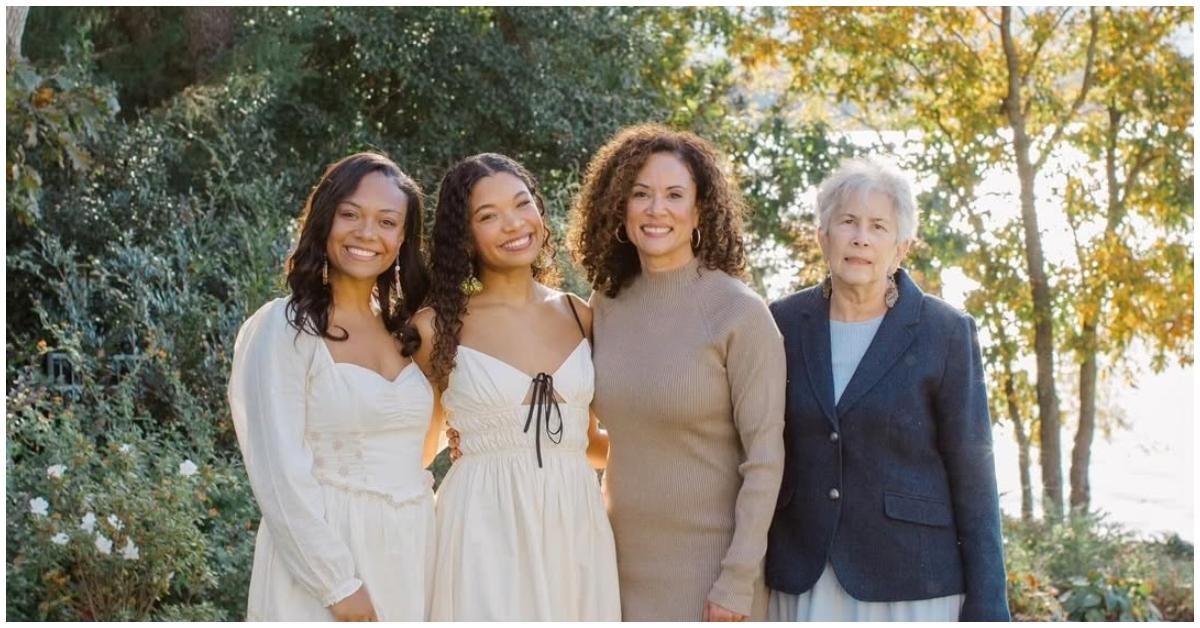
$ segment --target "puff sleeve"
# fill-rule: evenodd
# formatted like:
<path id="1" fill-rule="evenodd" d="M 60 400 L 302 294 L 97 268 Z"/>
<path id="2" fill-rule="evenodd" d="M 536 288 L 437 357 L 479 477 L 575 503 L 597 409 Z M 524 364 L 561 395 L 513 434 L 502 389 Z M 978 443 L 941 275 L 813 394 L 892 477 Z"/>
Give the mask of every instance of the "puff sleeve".
<path id="1" fill-rule="evenodd" d="M 262 523 L 269 531 L 284 564 L 297 581 L 325 606 L 331 606 L 355 592 L 363 583 L 356 577 L 352 554 L 325 520 L 322 491 L 312 472 L 313 456 L 305 441 L 306 405 L 309 371 L 320 339 L 303 332 L 298 335 L 286 318 L 286 299 L 280 298 L 264 306 L 245 322 L 237 335 L 228 393 L 233 422 L 250 483 L 262 514 Z"/>

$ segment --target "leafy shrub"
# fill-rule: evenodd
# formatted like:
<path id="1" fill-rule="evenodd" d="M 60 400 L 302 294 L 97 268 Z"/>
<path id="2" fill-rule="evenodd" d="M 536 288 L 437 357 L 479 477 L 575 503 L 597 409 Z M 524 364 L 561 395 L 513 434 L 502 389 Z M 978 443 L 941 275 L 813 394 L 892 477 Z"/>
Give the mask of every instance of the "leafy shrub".
<path id="1" fill-rule="evenodd" d="M 1004 534 L 1010 608 L 1016 620 L 1152 620 L 1191 621 L 1194 613 L 1194 583 L 1191 545 L 1175 536 L 1160 541 L 1140 539 L 1118 524 L 1107 521 L 1102 514 L 1074 518 L 1059 525 L 1005 519 Z"/>
<path id="2" fill-rule="evenodd" d="M 6 109 L 8 160 L 6 171 L 7 216 L 19 224 L 31 225 L 43 217 L 42 196 L 45 185 L 71 183 L 93 170 L 95 163 L 91 149 L 99 141 L 101 131 L 119 112 L 115 90 L 110 86 L 95 81 L 87 58 L 91 51 L 85 41 L 82 46 L 66 46 L 66 63 L 50 70 L 41 70 L 22 60 L 15 60 L 8 69 L 6 85 Z"/>
<path id="3" fill-rule="evenodd" d="M 1086 578 L 1072 578 L 1071 583 L 1072 588 L 1063 593 L 1060 599 L 1070 621 L 1156 621 L 1162 618 L 1161 614 L 1150 599 L 1150 587 L 1146 583 L 1136 580 L 1112 577 L 1105 577 L 1093 572 Z"/>
<path id="4" fill-rule="evenodd" d="M 226 620 L 243 618 L 258 513 L 236 449 L 225 393 L 235 331 L 250 312 L 280 292 L 282 266 L 304 190 L 294 170 L 283 170 L 260 119 L 272 98 L 257 77 L 242 76 L 182 93 L 163 110 L 128 124 L 113 120 L 95 131 L 104 141 L 90 150 L 108 166 L 83 173 L 80 184 L 45 191 L 40 201 L 45 210 L 9 248 L 10 310 L 7 332 L 8 441 L 7 612 L 12 619 L 103 620 Z M 69 362 L 67 381 L 51 381 L 42 373 L 51 357 Z M 79 527 L 89 511 L 98 519 L 85 530 Z"/>
<path id="5" fill-rule="evenodd" d="M 216 584 L 205 562 L 203 534 L 196 524 L 205 515 L 201 497 L 205 482 L 182 451 L 129 428 L 113 430 L 101 440 L 88 436 L 82 426 L 96 422 L 96 408 L 86 408 L 61 397 L 48 397 L 45 388 L 20 382 L 9 401 L 7 436 L 11 445 L 7 472 L 14 489 L 7 492 L 8 614 L 13 617 L 74 621 L 99 619 L 141 620 L 150 618 L 156 602 L 176 590 L 207 590 Z"/>

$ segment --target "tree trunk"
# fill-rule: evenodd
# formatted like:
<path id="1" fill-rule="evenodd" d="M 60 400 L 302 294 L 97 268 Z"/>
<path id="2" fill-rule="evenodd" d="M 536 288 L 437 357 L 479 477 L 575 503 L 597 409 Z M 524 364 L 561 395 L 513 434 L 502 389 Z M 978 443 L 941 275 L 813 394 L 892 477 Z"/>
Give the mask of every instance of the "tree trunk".
<path id="1" fill-rule="evenodd" d="M 1083 331 L 1084 354 L 1080 367 L 1079 391 L 1080 399 L 1079 423 L 1075 437 L 1070 472 L 1070 504 L 1072 515 L 1082 515 L 1087 513 L 1090 503 L 1090 487 L 1089 478 L 1090 450 L 1094 437 L 1095 428 L 1097 375 L 1098 371 L 1096 341 L 1096 324 L 1093 320 L 1085 323 Z"/>
<path id="2" fill-rule="evenodd" d="M 1043 488 L 1043 510 L 1047 518 L 1053 521 L 1061 520 L 1063 513 L 1063 493 L 1059 409 L 1054 376 L 1054 338 L 1052 322 L 1052 302 L 1046 272 L 1035 202 L 1034 188 L 1037 172 L 1030 158 L 1030 146 L 1020 92 L 1022 80 L 1016 51 L 1011 32 L 1011 8 L 1003 7 L 1001 33 L 1007 63 L 1009 91 L 1005 101 L 1005 109 L 1013 134 L 1013 146 L 1021 188 L 1020 198 L 1028 276 L 1031 286 L 1035 327 L 1035 350 L 1037 369 L 1037 392 L 1040 427 L 1040 458 Z"/>
<path id="3" fill-rule="evenodd" d="M 7 59 L 10 61 L 21 59 L 22 39 L 29 10 L 29 7 L 17 7 L 11 6 L 6 8 Z"/>
<path id="4" fill-rule="evenodd" d="M 196 80 L 203 81 L 210 77 L 222 52 L 232 47 L 234 39 L 234 7 L 214 7 L 185 7 L 185 20 L 188 33 L 188 51 Z"/>
<path id="5" fill-rule="evenodd" d="M 1106 282 L 1101 281 L 1095 295 L 1095 313 L 1083 323 L 1079 389 L 1079 420 L 1072 451 L 1070 506 L 1073 514 L 1086 514 L 1090 507 L 1090 483 L 1089 479 L 1090 449 L 1094 440 L 1096 417 L 1096 393 L 1099 350 L 1097 337 L 1099 321 L 1107 300 Z M 1125 214 L 1124 194 L 1117 176 L 1117 140 L 1123 113 L 1110 103 L 1108 109 L 1108 126 L 1106 134 L 1105 163 L 1107 186 L 1106 222 L 1104 236 L 1106 244 L 1114 239 Z M 1136 167 L 1125 182 L 1124 189 L 1128 190 L 1137 174 Z"/>
<path id="6" fill-rule="evenodd" d="M 1023 521 L 1031 521 L 1033 517 L 1033 495 L 1031 475 L 1030 444 L 1030 437 L 1026 432 L 1021 418 L 1017 401 L 1015 387 L 1011 373 L 1011 368 L 1006 364 L 1007 375 L 1005 385 L 1006 402 L 1009 419 L 1013 423 L 1015 436 L 1018 446 L 1018 458 L 1021 495 L 1021 517 Z"/>

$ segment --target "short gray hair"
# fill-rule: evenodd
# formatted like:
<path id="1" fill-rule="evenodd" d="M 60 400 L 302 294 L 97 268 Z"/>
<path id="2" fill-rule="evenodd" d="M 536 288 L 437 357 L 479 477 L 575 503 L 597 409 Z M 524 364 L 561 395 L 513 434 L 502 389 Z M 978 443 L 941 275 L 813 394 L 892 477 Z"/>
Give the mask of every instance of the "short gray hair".
<path id="1" fill-rule="evenodd" d="M 817 199 L 817 210 L 818 228 L 824 233 L 828 233 L 830 222 L 834 213 L 851 195 L 878 192 L 887 195 L 892 201 L 898 225 L 898 241 L 906 241 L 915 238 L 918 220 L 916 203 L 907 178 L 896 169 L 870 159 L 847 159 L 840 164 L 837 170 L 820 184 Z"/>

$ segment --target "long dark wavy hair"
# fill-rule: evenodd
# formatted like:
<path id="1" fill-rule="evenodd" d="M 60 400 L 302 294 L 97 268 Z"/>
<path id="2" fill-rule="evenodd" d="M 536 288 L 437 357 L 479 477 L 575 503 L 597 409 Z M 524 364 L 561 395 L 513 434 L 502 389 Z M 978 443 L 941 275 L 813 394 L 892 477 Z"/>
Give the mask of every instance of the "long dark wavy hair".
<path id="1" fill-rule="evenodd" d="M 583 268 L 592 288 L 614 298 L 642 270 L 634 244 L 616 239 L 618 230 L 623 229 L 628 199 L 637 174 L 652 154 L 672 153 L 683 162 L 695 182 L 700 243 L 693 251 L 704 267 L 739 277 L 744 275 L 746 258 L 742 234 L 742 223 L 745 206 L 736 182 L 723 166 L 724 161 L 718 149 L 710 142 L 689 132 L 676 131 L 657 124 L 643 124 L 623 129 L 596 153 L 589 165 L 573 211 L 569 241 L 574 258 Z"/>
<path id="2" fill-rule="evenodd" d="M 465 159 L 452 166 L 444 176 L 439 186 L 432 237 L 430 305 L 434 310 L 434 343 L 431 359 L 432 378 L 443 385 L 455 364 L 455 357 L 461 336 L 462 320 L 467 311 L 468 297 L 463 290 L 463 284 L 481 272 L 476 246 L 471 232 L 469 198 L 474 187 L 481 179 L 502 172 L 509 173 L 522 181 L 534 198 L 540 213 L 546 217 L 546 207 L 536 180 L 521 164 L 506 156 L 493 153 L 483 153 Z M 533 279 L 543 283 L 556 283 L 558 278 L 555 263 L 555 242 L 548 221 L 543 219 L 547 236 L 531 269 Z"/>
<path id="3" fill-rule="evenodd" d="M 400 266 L 402 297 L 393 305 L 392 296 L 396 265 L 392 265 L 376 278 L 374 295 L 379 304 L 386 330 L 401 341 L 403 356 L 411 356 L 421 344 L 419 335 L 409 322 L 412 315 L 424 302 L 429 290 L 429 276 L 422 254 L 422 227 L 424 208 L 424 194 L 416 183 L 386 156 L 371 152 L 361 152 L 346 157 L 328 167 L 307 198 L 302 215 L 298 243 L 286 262 L 286 280 L 291 292 L 287 310 L 289 320 L 296 329 L 336 341 L 346 340 L 350 334 L 344 329 L 337 335 L 330 330 L 329 316 L 333 305 L 331 287 L 324 284 L 322 274 L 327 258 L 327 243 L 339 204 L 355 192 L 363 178 L 372 173 L 383 173 L 395 182 L 407 201 L 403 228 L 404 238 L 395 262 Z"/>

